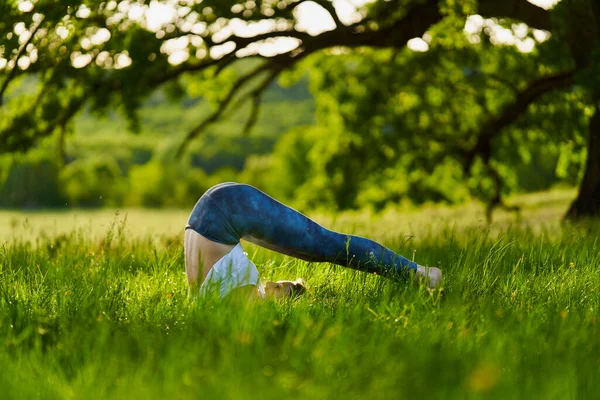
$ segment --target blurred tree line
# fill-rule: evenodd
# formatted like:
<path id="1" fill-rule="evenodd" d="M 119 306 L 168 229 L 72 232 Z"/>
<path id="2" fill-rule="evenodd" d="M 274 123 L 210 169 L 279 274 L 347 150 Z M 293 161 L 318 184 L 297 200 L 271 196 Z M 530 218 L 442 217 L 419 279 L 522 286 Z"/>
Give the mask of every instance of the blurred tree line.
<path id="1" fill-rule="evenodd" d="M 238 181 L 252 184 L 301 209 L 368 207 L 378 210 L 406 199 L 418 203 L 430 201 L 458 203 L 473 197 L 469 183 L 451 174 L 458 171 L 440 167 L 437 174 L 426 176 L 423 168 L 417 168 L 411 173 L 406 173 L 406 167 L 389 166 L 382 172 L 373 173 L 371 179 L 359 179 L 361 160 L 356 171 L 349 170 L 349 186 L 361 185 L 356 197 L 348 196 L 345 187 L 329 187 L 330 166 L 344 167 L 344 152 L 339 143 L 343 136 L 331 136 L 332 131 L 315 125 L 314 101 L 304 80 L 289 89 L 274 88 L 263 105 L 263 116 L 258 120 L 253 135 L 239 135 L 239 126 L 245 118 L 244 109 L 229 120 L 209 128 L 188 150 L 184 156 L 175 161 L 173 156 L 180 142 L 179 137 L 169 138 L 174 132 L 185 132 L 198 113 L 207 112 L 205 104 L 187 99 L 180 103 L 171 102 L 163 93 L 157 93 L 141 109 L 141 135 L 128 135 L 125 119 L 114 114 L 100 122 L 86 112 L 75 120 L 73 138 L 67 142 L 65 160 L 58 153 L 55 138 L 50 138 L 24 154 L 0 155 L 0 207 L 16 208 L 132 206 L 153 207 L 189 207 L 209 187 L 222 181 Z M 514 162 L 515 168 L 510 170 L 512 184 L 507 192 L 546 190 L 557 184 L 576 185 L 582 167 L 573 163 L 573 149 L 548 146 L 532 146 L 527 163 Z M 579 156 L 582 161 L 584 145 L 579 143 Z M 564 162 L 560 155 L 566 151 L 569 155 Z M 448 175 L 438 173 L 446 169 Z"/>
<path id="2" fill-rule="evenodd" d="M 368 206 L 378 209 L 405 200 L 459 202 L 474 196 L 487 202 L 491 208 L 503 205 L 503 196 L 514 191 L 544 189 L 559 181 L 580 185 L 580 191 L 567 216 L 574 217 L 600 214 L 600 117 L 599 106 L 600 4 L 591 0 L 561 0 L 550 11 L 524 0 L 379 0 L 361 5 L 354 13 L 344 14 L 341 2 L 325 0 L 205 0 L 151 1 L 49 0 L 23 1 L 7 0 L 0 9 L 0 58 L 0 151 L 26 154 L 2 159 L 0 205 L 113 205 L 189 206 L 204 189 L 222 179 L 249 182 L 300 208 L 350 208 Z M 89 145 L 99 140 L 77 129 L 76 117 L 83 114 L 114 120 L 116 109 L 122 129 L 141 132 L 147 109 L 158 119 L 168 102 L 157 98 L 157 90 L 171 102 L 177 101 L 197 111 L 184 117 L 164 114 L 144 143 L 152 146 L 135 149 L 116 129 L 103 135 L 109 151 L 84 153 L 69 147 L 81 140 Z M 222 161 L 228 156 L 233 169 L 213 168 L 205 162 L 213 150 Z M 326 22 L 319 31 L 310 31 L 301 15 Z M 314 118 L 306 102 L 305 77 L 314 101 Z M 172 137 L 161 150 L 157 138 Z M 27 198 L 26 191 L 48 191 Z M 297 88 L 283 94 L 281 86 Z"/>
<path id="3" fill-rule="evenodd" d="M 260 160 L 268 158 L 279 138 L 293 126 L 314 124 L 314 102 L 305 81 L 290 88 L 273 87 L 266 95 L 264 106 L 274 115 L 258 120 L 255 132 L 251 135 L 239 136 L 239 125 L 245 117 L 245 110 L 209 129 L 202 138 L 192 145 L 186 155 L 176 160 L 174 155 L 180 142 L 179 134 L 194 124 L 198 114 L 209 112 L 209 107 L 201 98 L 172 101 L 163 91 L 159 91 L 146 101 L 140 112 L 140 135 L 128 135 L 125 117 L 112 113 L 100 121 L 86 111 L 74 120 L 72 137 L 65 145 L 64 154 L 59 154 L 55 138 L 49 138 L 24 154 L 0 154 L 0 207 L 20 208 L 130 206 L 157 207 L 190 207 L 208 187 L 221 182 L 235 180 L 254 181 L 255 172 L 263 166 Z"/>

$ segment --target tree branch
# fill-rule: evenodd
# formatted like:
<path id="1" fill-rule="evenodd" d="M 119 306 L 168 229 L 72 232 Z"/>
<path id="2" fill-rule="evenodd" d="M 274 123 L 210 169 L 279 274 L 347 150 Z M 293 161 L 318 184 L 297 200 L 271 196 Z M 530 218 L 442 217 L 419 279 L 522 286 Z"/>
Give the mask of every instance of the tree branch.
<path id="1" fill-rule="evenodd" d="M 273 38 L 290 37 L 298 39 L 302 41 L 313 38 L 314 37 L 305 32 L 297 31 L 293 29 L 288 29 L 284 30 L 278 30 L 267 32 L 250 37 L 247 37 L 232 35 L 218 42 L 214 42 L 206 37 L 205 40 L 209 45 L 220 45 L 229 42 L 233 42 L 236 46 L 236 50 L 242 49 L 253 43 L 255 43 Z"/>
<path id="2" fill-rule="evenodd" d="M 252 98 L 252 107 L 250 115 L 244 127 L 243 134 L 246 135 L 250 132 L 256 123 L 259 114 L 261 101 L 265 91 L 281 72 L 285 68 L 281 66 L 272 71 L 264 81 L 254 90 L 247 96 Z"/>
<path id="3" fill-rule="evenodd" d="M 10 128 L 0 132 L 0 153 L 7 153 L 12 152 L 25 151 L 32 147 L 37 139 L 48 136 L 58 127 L 65 126 L 83 106 L 88 98 L 88 92 L 77 98 L 72 98 L 70 102 L 54 120 L 47 123 L 44 129 L 35 132 L 27 137 L 26 132 L 22 132 L 18 136 L 14 134 Z M 22 118 L 30 118 L 28 114 L 24 114 Z"/>
<path id="4" fill-rule="evenodd" d="M 396 47 L 403 48 L 410 39 L 422 36 L 431 26 L 440 21 L 443 17 L 439 11 L 438 0 L 428 0 L 410 8 L 404 16 L 391 24 L 380 29 L 361 32 L 354 30 L 352 35 L 346 35 L 341 39 L 347 43 L 337 44 L 350 47 L 368 46 L 378 48 Z M 333 33 L 337 31 L 326 32 Z"/>
<path id="5" fill-rule="evenodd" d="M 534 28 L 539 29 L 551 30 L 553 26 L 550 19 L 550 13 L 546 10 L 533 4 L 526 0 L 479 0 L 479 14 L 485 17 L 510 18 L 519 20 Z"/>
<path id="6" fill-rule="evenodd" d="M 555 89 L 561 89 L 569 86 L 573 84 L 573 76 L 576 70 L 571 70 L 560 74 L 544 77 L 536 80 L 530 83 L 528 87 L 518 93 L 514 102 L 504 107 L 502 113 L 484 124 L 477 138 L 475 146 L 466 154 L 464 167 L 465 171 L 469 171 L 473 163 L 476 156 L 481 156 L 484 162 L 487 163 L 491 156 L 492 149 L 491 144 L 492 140 L 507 126 L 515 121 L 527 110 L 528 106 L 538 99 L 542 95 Z"/>
<path id="7" fill-rule="evenodd" d="M 0 106 L 4 105 L 3 104 L 3 97 L 6 90 L 9 84 L 13 79 L 18 68 L 18 62 L 20 58 L 23 54 L 26 49 L 26 47 L 30 44 L 39 28 L 44 20 L 43 14 L 30 31 L 30 35 L 26 42 L 22 44 L 17 53 L 15 57 L 13 67 L 6 78 L 2 85 L 0 89 Z"/>
<path id="8" fill-rule="evenodd" d="M 268 87 L 283 70 L 296 63 L 306 55 L 304 53 L 294 56 L 292 51 L 271 59 L 238 79 L 222 101 L 219 104 L 216 110 L 205 119 L 197 126 L 188 132 L 177 152 L 175 156 L 180 157 L 186 149 L 188 144 L 210 125 L 216 122 L 224 113 L 233 99 L 240 89 L 262 73 L 266 71 L 270 71 L 267 77 L 259 86 L 247 94 L 243 95 L 236 103 L 234 108 L 237 108 L 250 98 L 253 100 L 251 112 L 243 131 L 244 134 L 248 133 L 256 123 L 258 116 L 260 107 L 260 103 L 262 96 Z"/>
<path id="9" fill-rule="evenodd" d="M 227 56 L 219 59 L 210 59 L 192 63 L 184 63 L 170 69 L 166 72 L 158 76 L 151 78 L 149 84 L 152 87 L 157 87 L 169 81 L 177 78 L 183 74 L 189 72 L 196 72 L 204 70 L 214 66 L 219 66 L 219 72 L 225 67 L 233 63 L 238 58 L 234 57 L 232 58 Z"/>
<path id="10" fill-rule="evenodd" d="M 342 24 L 331 0 L 314 0 L 329 12 L 337 25 L 336 29 L 314 36 L 291 29 L 268 32 L 251 37 L 231 36 L 219 43 L 214 43 L 211 37 L 204 38 L 208 47 L 233 41 L 237 49 L 219 59 L 194 60 L 176 67 L 160 66 L 159 72 L 149 72 L 140 78 L 146 82 L 144 90 L 152 89 L 187 72 L 197 72 L 216 66 L 216 74 L 237 61 L 236 51 L 252 44 L 272 38 L 293 37 L 301 41 L 299 47 L 289 52 L 271 57 L 253 56 L 265 60 L 264 65 L 239 78 L 212 114 L 189 132 L 180 151 L 207 126 L 221 117 L 239 92 L 244 90 L 256 76 L 264 72 L 271 71 L 268 78 L 263 81 L 264 87 L 258 94 L 253 91 L 241 97 L 246 100 L 252 99 L 253 103 L 249 119 L 244 130 L 249 130 L 254 124 L 258 116 L 262 93 L 281 71 L 293 65 L 301 59 L 320 50 L 340 46 L 351 48 L 366 46 L 374 48 L 391 48 L 402 49 L 411 38 L 422 36 L 431 26 L 441 21 L 444 16 L 439 13 L 439 0 L 424 0 L 410 6 L 398 1 L 390 1 L 385 9 L 403 7 L 406 11 L 401 18 L 394 17 L 395 13 L 384 13 L 385 18 L 366 18 L 356 24 L 348 26 Z M 512 18 L 520 20 L 535 28 L 548 29 L 552 28 L 548 12 L 531 4 L 525 0 L 479 0 L 479 13 L 484 17 Z M 539 95 L 533 87 L 518 93 L 515 105 L 506 109 L 502 116 L 492 120 L 486 126 L 486 133 L 479 138 L 473 154 L 485 153 L 487 136 L 492 137 L 507 124 L 502 121 L 515 119 Z M 292 23 L 294 19 L 291 13 L 296 6 L 310 0 L 299 0 L 289 3 L 283 10 L 275 9 L 275 18 L 284 16 L 278 12 L 285 12 L 286 18 Z M 14 67 L 0 89 L 0 100 L 15 72 Z M 370 29 L 369 21 L 379 22 L 378 28 Z M 19 53 L 23 52 L 28 43 L 21 47 Z M 87 90 L 88 95 L 98 89 Z M 526 100 L 528 94 L 534 98 Z M 36 34 L 34 30 L 29 40 Z M 542 93 L 546 90 L 537 88 Z M 525 104 L 520 111 L 520 104 Z M 97 84 L 92 82 L 92 87 Z"/>
<path id="11" fill-rule="evenodd" d="M 510 80 L 504 78 L 499 75 L 492 73 L 487 73 L 483 76 L 488 77 L 492 80 L 496 81 L 510 89 L 515 95 L 518 95 L 519 93 L 517 86 L 511 82 L 510 81 Z"/>
<path id="12" fill-rule="evenodd" d="M 500 174 L 496 168 L 492 165 L 489 158 L 486 163 L 487 169 L 494 186 L 494 192 L 493 196 L 488 203 L 485 210 L 487 222 L 489 225 L 492 221 L 493 211 L 497 208 L 501 208 L 507 211 L 512 212 L 516 212 L 518 217 L 521 209 L 518 205 L 510 205 L 506 204 L 502 196 L 502 180 Z"/>
<path id="13" fill-rule="evenodd" d="M 189 131 L 179 148 L 176 154 L 177 158 L 182 155 L 190 141 L 197 137 L 206 127 L 217 121 L 219 117 L 223 114 L 240 88 L 253 79 L 270 68 L 270 63 L 264 63 L 241 77 L 236 81 L 223 100 L 219 104 L 216 110 L 206 118 L 198 125 Z"/>
<path id="14" fill-rule="evenodd" d="M 261 94 L 283 69 L 291 66 L 308 55 L 323 49 L 339 46 L 354 47 L 374 45 L 383 41 L 378 47 L 404 47 L 409 39 L 422 33 L 441 18 L 437 5 L 437 0 L 429 0 L 424 4 L 420 4 L 412 8 L 400 21 L 385 29 L 375 31 L 363 32 L 356 31 L 353 26 L 345 26 L 332 31 L 328 31 L 314 37 L 300 32 L 295 32 L 297 37 L 301 35 L 302 46 L 289 52 L 272 57 L 261 57 L 267 60 L 264 64 L 239 78 L 219 105 L 217 109 L 195 127 L 188 132 L 177 152 L 177 156 L 181 156 L 189 143 L 201 133 L 204 129 L 218 120 L 224 113 L 239 90 L 261 73 L 268 70 L 273 71 L 257 90 L 241 98 L 240 102 L 246 101 L 249 97 L 254 96 L 253 108 L 244 130 L 249 130 L 256 121 Z M 289 32 L 276 31 L 249 38 L 233 37 L 234 43 L 244 47 L 258 40 L 263 40 L 270 37 L 289 36 Z M 194 67 L 180 67 L 180 71 L 195 69 Z M 206 67 L 198 65 L 198 70 Z M 228 42 L 232 37 L 223 41 Z"/>
<path id="15" fill-rule="evenodd" d="M 65 120 L 59 127 L 59 130 L 57 142 L 57 149 L 59 161 L 61 166 L 65 166 L 67 163 L 66 142 L 67 126 L 68 121 Z"/>
<path id="16" fill-rule="evenodd" d="M 220 45 L 231 41 L 235 43 L 236 49 L 219 59 L 208 59 L 193 63 L 185 63 L 178 66 L 174 67 L 162 75 L 151 80 L 151 85 L 155 87 L 174 79 L 187 72 L 196 72 L 207 69 L 213 66 L 217 66 L 216 74 L 220 73 L 223 69 L 232 64 L 239 59 L 235 54 L 237 50 L 242 49 L 253 43 L 273 38 L 286 37 L 292 37 L 304 41 L 309 40 L 314 38 L 306 33 L 289 30 L 284 31 L 274 31 L 261 34 L 251 37 L 241 37 L 233 35 L 222 41 L 215 43 L 205 38 L 206 44 Z M 270 57 L 259 57 L 265 59 L 270 59 L 279 57 L 281 55 L 277 55 Z"/>
<path id="17" fill-rule="evenodd" d="M 236 36 L 231 36 L 219 43 L 233 41 L 238 49 L 244 48 L 252 43 L 276 37 L 294 37 L 303 41 L 298 53 L 303 57 L 323 49 L 339 46 L 352 47 L 366 46 L 383 48 L 388 47 L 403 48 L 411 38 L 420 36 L 432 26 L 443 18 L 439 11 L 438 0 L 429 0 L 411 7 L 404 17 L 381 29 L 362 31 L 357 30 L 355 26 L 344 26 L 339 20 L 332 3 L 326 0 L 319 0 L 318 3 L 331 13 L 338 26 L 336 30 L 324 32 L 316 36 L 311 36 L 305 33 L 290 30 L 270 32 L 247 38 Z M 484 15 L 520 19 L 532 26 L 545 29 L 550 27 L 548 12 L 523 0 L 508 0 L 500 5 L 494 0 L 481 0 L 480 11 Z M 213 123 L 222 115 L 237 92 L 263 69 L 254 71 L 239 79 L 214 113 L 189 132 L 179 150 L 178 155 L 183 152 L 188 142 L 192 140 L 209 125 Z M 524 108 L 543 92 L 544 80 L 517 95 L 517 107 L 526 102 Z M 252 127 L 257 117 L 260 100 L 260 93 L 254 99 L 253 107 L 249 120 L 246 125 L 245 132 Z M 291 57 L 299 49 L 274 57 L 261 57 L 273 61 Z M 522 111 L 509 107 L 506 118 L 513 119 Z M 504 126 L 501 121 L 494 120 L 497 124 L 491 127 L 498 132 Z M 292 65 L 295 61 L 283 67 L 271 76 L 271 81 L 286 67 Z M 242 101 L 247 100 L 248 96 L 243 96 Z M 238 59 L 232 55 L 227 55 L 233 59 Z M 266 80 L 265 88 L 269 85 Z"/>
<path id="18" fill-rule="evenodd" d="M 404 47 L 407 41 L 415 37 L 420 37 L 433 25 L 443 18 L 439 11 L 439 0 L 428 0 L 423 3 L 414 6 L 402 17 L 389 26 L 382 29 L 359 34 L 360 38 L 356 41 L 355 46 L 387 47 Z M 549 12 L 524 0 L 479 0 L 479 12 L 483 17 L 511 18 L 521 20 L 531 27 L 548 30 L 552 28 Z M 350 47 L 355 47 L 349 44 Z"/>
<path id="19" fill-rule="evenodd" d="M 321 6 L 329 13 L 333 20 L 337 28 L 343 27 L 344 25 L 339 18 L 339 17 L 332 2 L 328 0 L 317 0 L 316 3 Z"/>

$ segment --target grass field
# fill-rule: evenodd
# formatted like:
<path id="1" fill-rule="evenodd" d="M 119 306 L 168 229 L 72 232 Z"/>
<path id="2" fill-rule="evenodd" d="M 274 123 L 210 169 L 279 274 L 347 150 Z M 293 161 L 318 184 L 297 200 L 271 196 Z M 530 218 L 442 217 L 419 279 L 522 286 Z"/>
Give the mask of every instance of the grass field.
<path id="1" fill-rule="evenodd" d="M 428 290 L 339 267 L 298 261 L 249 245 L 245 247 L 265 279 L 305 278 L 309 291 L 301 298 L 248 306 L 191 299 L 187 295 L 180 231 L 189 211 L 112 211 L 65 213 L 0 213 L 0 238 L 0 394 L 6 399 L 112 399 L 127 398 L 278 399 L 282 398 L 349 399 L 462 399 L 466 398 L 529 399 L 583 399 L 600 397 L 600 320 L 600 222 L 567 227 L 557 223 L 572 193 L 558 193 L 519 198 L 524 207 L 522 220 L 511 224 L 515 217 L 498 214 L 496 224 L 486 226 L 480 207 L 428 208 L 424 211 L 390 212 L 376 218 L 367 213 L 345 214 L 338 218 L 316 216 L 324 224 L 374 238 L 422 264 L 441 266 L 445 273 L 444 292 Z"/>

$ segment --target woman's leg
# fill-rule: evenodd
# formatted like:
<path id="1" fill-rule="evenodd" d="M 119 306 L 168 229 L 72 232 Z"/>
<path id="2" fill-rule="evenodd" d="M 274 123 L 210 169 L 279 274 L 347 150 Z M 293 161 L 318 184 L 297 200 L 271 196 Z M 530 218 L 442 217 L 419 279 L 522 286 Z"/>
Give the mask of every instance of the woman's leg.
<path id="1" fill-rule="evenodd" d="M 235 245 L 226 245 L 212 241 L 190 229 L 186 229 L 184 239 L 184 248 L 186 272 L 188 283 L 191 293 L 197 293 L 200 287 L 215 264 L 235 247 Z M 295 281 L 282 281 L 274 282 L 266 281 L 264 289 L 266 297 L 279 298 L 302 294 L 305 288 L 302 280 L 298 279 Z M 262 299 L 256 287 L 251 285 L 240 286 L 231 291 L 237 297 L 245 300 Z M 200 280 L 200 274 L 203 274 Z"/>
<path id="2" fill-rule="evenodd" d="M 210 270 L 216 262 L 232 250 L 235 245 L 229 245 L 218 243 L 208 239 L 196 232 L 190 229 L 186 229 L 184 239 L 184 248 L 186 272 L 188 283 L 191 289 L 197 291 L 198 287 L 206 278 Z"/>
<path id="3" fill-rule="evenodd" d="M 309 261 L 328 262 L 369 272 L 388 272 L 405 277 L 412 271 L 430 276 L 429 271 L 417 270 L 420 266 L 373 241 L 362 237 L 339 233 L 326 229 L 298 212 L 251 186 L 242 184 L 229 184 L 211 191 L 209 196 L 220 211 L 228 220 L 227 229 L 231 234 L 275 251 Z"/>

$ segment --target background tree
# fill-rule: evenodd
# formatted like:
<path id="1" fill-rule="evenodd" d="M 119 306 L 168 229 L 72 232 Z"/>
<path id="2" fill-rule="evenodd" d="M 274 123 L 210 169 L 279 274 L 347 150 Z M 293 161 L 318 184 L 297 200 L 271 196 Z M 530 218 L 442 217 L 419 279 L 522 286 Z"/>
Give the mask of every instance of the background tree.
<path id="1" fill-rule="evenodd" d="M 444 174 L 464 182 L 492 205 L 501 204 L 502 190 L 514 180 L 515 154 L 526 160 L 529 146 L 544 146 L 557 153 L 581 135 L 577 124 L 588 119 L 586 164 L 579 194 L 567 216 L 574 217 L 600 214 L 600 150 L 598 100 L 599 9 L 593 0 L 563 0 L 551 12 L 523 0 L 494 1 L 420 0 L 381 0 L 364 6 L 350 18 L 341 18 L 340 6 L 327 0 L 201 1 L 60 1 L 3 1 L 0 14 L 0 66 L 0 149 L 5 152 L 26 151 L 42 138 L 56 134 L 61 145 L 73 117 L 85 107 L 102 116 L 116 107 L 128 118 L 131 130 L 139 130 L 139 105 L 159 87 L 166 87 L 171 95 L 200 94 L 214 104 L 214 111 L 188 132 L 179 153 L 209 125 L 247 101 L 252 105 L 244 131 L 249 131 L 257 119 L 262 96 L 275 79 L 285 71 L 291 81 L 301 71 L 308 70 L 317 102 L 318 124 L 327 127 L 327 136 L 320 135 L 315 148 L 324 150 L 324 157 L 307 156 L 315 169 L 326 176 L 305 183 L 332 192 L 331 202 L 346 208 L 361 203 L 359 193 L 378 199 L 377 190 L 362 190 L 375 172 L 387 182 L 409 182 L 388 188 L 399 196 L 445 198 L 458 195 L 427 181 L 428 176 Z M 298 15 L 312 9 L 329 13 L 330 27 L 320 32 L 306 32 Z M 497 33 L 500 28 L 511 30 L 518 38 L 521 49 L 502 44 Z M 421 36 L 429 51 L 421 54 L 406 50 L 407 41 Z M 470 15 L 479 15 L 479 28 L 466 35 L 464 29 Z M 35 90 L 26 90 L 29 76 L 37 76 Z M 574 117 L 569 129 L 565 116 Z M 465 171 L 475 179 L 466 180 Z"/>

